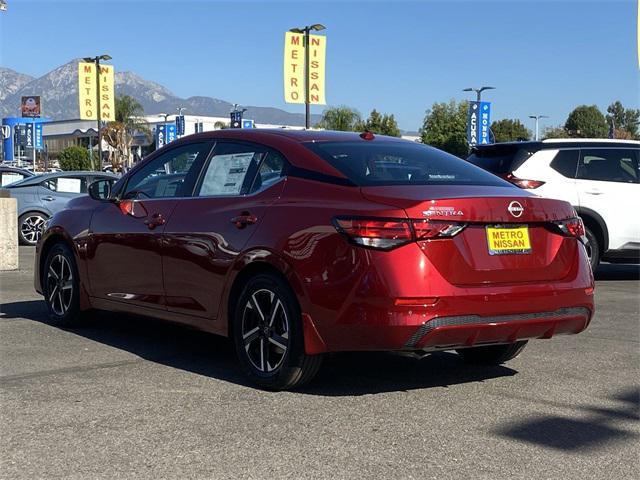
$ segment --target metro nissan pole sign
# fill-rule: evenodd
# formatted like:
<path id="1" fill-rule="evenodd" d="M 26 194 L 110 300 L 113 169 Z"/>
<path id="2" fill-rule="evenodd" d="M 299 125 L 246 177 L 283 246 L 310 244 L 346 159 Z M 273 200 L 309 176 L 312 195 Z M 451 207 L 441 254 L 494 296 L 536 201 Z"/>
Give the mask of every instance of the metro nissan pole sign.
<path id="1" fill-rule="evenodd" d="M 84 120 L 97 120 L 98 111 L 97 104 L 98 99 L 97 92 L 97 84 L 96 65 L 93 63 L 80 62 L 78 65 L 78 81 L 80 118 Z M 111 65 L 100 65 L 100 120 L 107 122 L 115 121 L 115 99 L 114 76 L 114 67 Z"/>
<path id="2" fill-rule="evenodd" d="M 305 94 L 304 90 L 305 80 L 305 57 L 304 34 L 286 32 L 285 37 L 284 60 L 284 90 L 285 102 L 303 104 L 305 103 Z M 309 104 L 326 105 L 325 95 L 326 37 L 319 35 L 309 35 Z"/>

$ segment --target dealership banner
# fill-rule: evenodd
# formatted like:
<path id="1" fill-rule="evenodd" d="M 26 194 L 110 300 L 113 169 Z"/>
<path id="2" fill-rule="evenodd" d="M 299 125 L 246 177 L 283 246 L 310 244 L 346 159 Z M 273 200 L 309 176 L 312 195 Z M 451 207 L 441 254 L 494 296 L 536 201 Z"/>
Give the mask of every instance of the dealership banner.
<path id="1" fill-rule="evenodd" d="M 467 140 L 470 146 L 474 146 L 480 144 L 492 144 L 490 136 L 490 102 L 482 102 L 470 101 L 469 106 L 467 120 Z"/>
<path id="2" fill-rule="evenodd" d="M 156 149 L 158 149 L 175 140 L 176 140 L 177 131 L 175 123 L 157 124 L 155 131 L 155 137 Z"/>
<path id="3" fill-rule="evenodd" d="M 20 108 L 22 117 L 29 117 L 36 118 L 41 116 L 41 96 L 21 96 L 21 106 Z"/>
<path id="4" fill-rule="evenodd" d="M 84 120 L 97 120 L 98 111 L 97 102 L 97 91 L 96 66 L 94 63 L 79 62 L 78 67 L 78 81 L 80 118 Z M 111 65 L 100 65 L 100 119 L 106 122 L 115 121 L 115 98 L 114 75 L 114 67 Z"/>
<path id="5" fill-rule="evenodd" d="M 304 34 L 286 32 L 285 37 L 284 60 L 284 87 L 285 103 L 305 103 L 305 94 L 304 90 L 305 80 L 305 57 Z M 326 104 L 325 93 L 326 37 L 319 35 L 309 35 L 309 70 L 308 74 L 309 84 L 309 103 L 322 105 Z"/>

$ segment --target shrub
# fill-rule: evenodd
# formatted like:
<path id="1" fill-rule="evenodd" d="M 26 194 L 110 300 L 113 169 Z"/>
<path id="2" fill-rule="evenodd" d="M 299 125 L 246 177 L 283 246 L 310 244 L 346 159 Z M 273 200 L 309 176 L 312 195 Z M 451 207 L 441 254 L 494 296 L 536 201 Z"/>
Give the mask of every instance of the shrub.
<path id="1" fill-rule="evenodd" d="M 84 170 L 91 170 L 91 164 L 88 149 L 78 146 L 70 146 L 61 151 L 58 157 L 60 168 L 65 171 Z"/>

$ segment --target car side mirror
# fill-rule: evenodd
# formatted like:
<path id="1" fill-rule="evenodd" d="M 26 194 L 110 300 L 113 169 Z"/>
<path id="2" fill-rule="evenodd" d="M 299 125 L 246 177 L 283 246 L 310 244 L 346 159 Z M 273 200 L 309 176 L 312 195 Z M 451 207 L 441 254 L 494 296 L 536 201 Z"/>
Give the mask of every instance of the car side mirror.
<path id="1" fill-rule="evenodd" d="M 102 201 L 108 200 L 111 196 L 111 192 L 112 180 L 101 179 L 93 182 L 88 186 L 88 193 L 91 198 L 95 200 Z"/>

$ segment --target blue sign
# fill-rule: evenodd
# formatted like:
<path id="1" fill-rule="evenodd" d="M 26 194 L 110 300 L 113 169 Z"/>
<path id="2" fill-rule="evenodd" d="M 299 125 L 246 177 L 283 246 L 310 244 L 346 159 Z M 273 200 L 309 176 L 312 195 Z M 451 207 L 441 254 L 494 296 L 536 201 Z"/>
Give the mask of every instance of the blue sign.
<path id="1" fill-rule="evenodd" d="M 492 143 L 490 135 L 490 113 L 491 109 L 490 106 L 490 102 L 479 102 L 479 108 L 480 112 L 479 123 L 480 130 L 479 131 L 479 144 L 488 144 Z"/>
<path id="2" fill-rule="evenodd" d="M 34 126 L 34 146 L 36 150 L 43 150 L 44 146 L 43 137 L 43 125 L 40 123 L 35 123 Z"/>
<path id="3" fill-rule="evenodd" d="M 162 148 L 162 147 L 176 139 L 176 124 L 160 124 L 156 126 L 155 137 L 156 149 Z"/>
<path id="4" fill-rule="evenodd" d="M 166 143 L 169 143 L 175 140 L 176 140 L 177 136 L 176 133 L 177 135 L 176 125 L 174 124 L 167 124 L 166 127 Z"/>
<path id="5" fill-rule="evenodd" d="M 185 117 L 182 115 L 178 115 L 180 116 L 176 116 L 175 123 L 176 125 L 177 135 L 181 136 L 185 134 Z"/>
<path id="6" fill-rule="evenodd" d="M 490 102 L 480 102 L 470 101 L 467 120 L 467 140 L 470 146 L 474 146 L 480 144 L 487 144 L 491 143 L 490 132 Z"/>
<path id="7" fill-rule="evenodd" d="M 254 120 L 250 119 L 243 119 L 242 122 L 242 128 L 254 128 Z"/>

